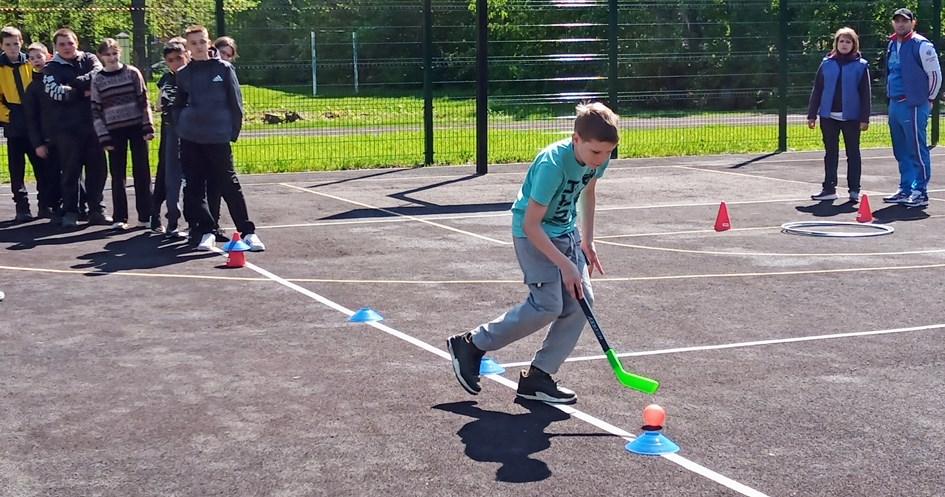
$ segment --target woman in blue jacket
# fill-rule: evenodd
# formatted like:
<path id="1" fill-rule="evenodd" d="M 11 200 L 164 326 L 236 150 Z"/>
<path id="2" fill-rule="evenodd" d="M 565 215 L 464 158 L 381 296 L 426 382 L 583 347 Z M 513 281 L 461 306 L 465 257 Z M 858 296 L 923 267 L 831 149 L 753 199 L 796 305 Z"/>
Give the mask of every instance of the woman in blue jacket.
<path id="1" fill-rule="evenodd" d="M 860 55 L 858 35 L 852 28 L 843 27 L 834 34 L 833 49 L 823 60 L 817 72 L 808 107 L 808 127 L 813 130 L 818 115 L 821 119 L 821 128 L 825 150 L 825 176 L 821 192 L 810 198 L 823 201 L 837 199 L 837 173 L 839 157 L 839 135 L 843 135 L 847 159 L 847 178 L 850 202 L 855 203 L 860 199 L 861 158 L 860 149 L 860 132 L 868 130 L 871 98 L 868 62 Z"/>

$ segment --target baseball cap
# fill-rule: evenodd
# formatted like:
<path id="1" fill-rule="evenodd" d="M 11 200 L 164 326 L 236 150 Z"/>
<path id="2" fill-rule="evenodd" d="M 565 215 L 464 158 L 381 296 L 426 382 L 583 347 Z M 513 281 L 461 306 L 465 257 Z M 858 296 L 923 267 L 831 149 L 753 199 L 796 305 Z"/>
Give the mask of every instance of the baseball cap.
<path id="1" fill-rule="evenodd" d="M 910 21 L 915 19 L 914 15 L 912 11 L 906 8 L 900 8 L 894 12 L 892 17 L 894 20 L 897 16 L 901 16 L 905 18 Z"/>

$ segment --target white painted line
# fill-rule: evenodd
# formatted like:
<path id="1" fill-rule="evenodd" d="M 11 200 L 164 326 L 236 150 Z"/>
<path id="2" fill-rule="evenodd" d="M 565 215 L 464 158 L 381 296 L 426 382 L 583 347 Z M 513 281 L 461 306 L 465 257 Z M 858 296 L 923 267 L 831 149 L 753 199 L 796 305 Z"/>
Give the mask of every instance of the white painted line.
<path id="1" fill-rule="evenodd" d="M 403 214 L 387 209 L 325 193 L 316 191 L 309 189 L 283 183 L 282 186 L 340 201 L 383 212 L 433 226 L 451 231 L 494 243 L 505 245 L 511 245 L 512 241 L 505 241 L 492 238 L 431 221 L 418 217 Z"/>
<path id="2" fill-rule="evenodd" d="M 255 229 L 297 228 L 308 227 L 317 227 L 341 225 L 374 224 L 414 222 L 413 219 L 402 217 L 386 217 L 382 218 L 339 221 L 327 221 L 307 223 L 261 226 L 257 225 Z M 434 215 L 422 217 L 428 220 L 449 220 L 478 218 L 501 217 L 510 215 L 509 211 L 501 211 L 499 212 L 474 214 L 464 215 Z M 228 227 L 233 231 L 236 227 Z"/>
<path id="3" fill-rule="evenodd" d="M 853 332 L 799 337 L 763 340 L 701 346 L 684 347 L 646 351 L 618 353 L 617 357 L 636 357 L 727 349 L 815 341 L 868 336 L 892 334 L 945 329 L 945 323 L 912 327 L 860 332 Z M 607 359 L 605 355 L 594 355 L 592 356 L 581 356 L 568 358 L 565 362 L 580 362 Z M 523 362 L 503 363 L 502 366 L 508 368 L 530 365 L 531 361 Z"/>
<path id="4" fill-rule="evenodd" d="M 945 252 L 945 249 L 932 249 L 892 252 L 850 253 L 788 253 L 766 252 L 737 252 L 702 250 L 690 249 L 679 249 L 664 247 L 659 247 L 622 243 L 595 239 L 595 243 L 645 250 L 660 251 L 678 253 L 710 255 L 733 256 L 770 257 L 774 256 L 781 257 L 856 257 L 879 256 L 890 256 L 909 255 L 932 254 Z"/>
<path id="5" fill-rule="evenodd" d="M 719 484 L 749 497 L 768 497 L 767 495 L 698 464 L 677 454 L 662 455 L 663 458 Z M 252 263 L 247 263 L 246 267 L 271 280 L 298 292 L 330 308 L 349 316 L 355 312 L 325 297 L 278 276 Z M 569 406 L 561 405 L 547 404 L 604 431 L 621 437 L 629 441 L 636 437 L 632 434 L 609 423 Z M 445 360 L 451 359 L 448 352 L 378 322 L 364 323 L 390 335 L 405 341 L 422 349 L 432 353 Z M 517 383 L 498 375 L 487 375 L 483 377 L 489 379 L 512 389 L 517 389 Z M 221 254 L 226 253 L 214 246 L 214 251 Z"/>

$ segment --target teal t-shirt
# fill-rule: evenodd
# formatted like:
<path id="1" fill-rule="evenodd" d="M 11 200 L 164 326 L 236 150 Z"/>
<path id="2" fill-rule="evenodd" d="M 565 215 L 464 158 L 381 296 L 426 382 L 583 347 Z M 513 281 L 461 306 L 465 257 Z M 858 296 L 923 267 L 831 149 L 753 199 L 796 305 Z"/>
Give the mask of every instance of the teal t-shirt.
<path id="1" fill-rule="evenodd" d="M 548 236 L 553 238 L 567 234 L 575 230 L 577 215 L 577 205 L 581 192 L 592 179 L 602 177 L 609 163 L 609 159 L 596 169 L 584 166 L 577 162 L 571 140 L 570 138 L 551 144 L 540 152 L 529 168 L 512 209 L 513 218 L 512 227 L 514 237 L 526 237 L 524 230 L 525 212 L 530 199 L 549 207 L 541 225 Z"/>

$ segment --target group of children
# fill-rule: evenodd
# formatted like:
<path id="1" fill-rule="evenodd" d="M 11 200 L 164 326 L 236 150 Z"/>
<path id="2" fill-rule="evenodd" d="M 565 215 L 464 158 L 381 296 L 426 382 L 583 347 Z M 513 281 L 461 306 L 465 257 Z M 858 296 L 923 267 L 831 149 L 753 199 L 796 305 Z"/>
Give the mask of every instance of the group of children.
<path id="1" fill-rule="evenodd" d="M 145 79 L 137 68 L 120 62 L 121 48 L 114 38 L 102 39 L 95 54 L 79 51 L 77 34 L 65 27 L 53 34 L 55 54 L 51 59 L 45 44 L 32 43 L 22 52 L 23 36 L 17 28 L 8 26 L 0 30 L 0 121 L 6 137 L 16 224 L 34 220 L 25 183 L 26 159 L 32 163 L 37 183 L 37 218 L 46 218 L 65 227 L 76 227 L 80 221 L 124 230 L 129 228 L 129 210 L 125 189 L 129 149 L 135 196 L 136 226 L 179 238 L 188 238 L 201 250 L 211 250 L 217 241 L 227 240 L 219 227 L 221 198 L 225 200 L 236 227 L 252 251 L 266 250 L 248 214 L 246 204 L 235 172 L 231 144 L 239 138 L 243 114 L 239 82 L 231 62 L 237 55 L 235 40 L 223 36 L 211 44 L 207 29 L 197 25 L 167 43 L 162 52 L 168 71 L 159 80 L 161 116 L 159 158 L 153 192 L 147 142 L 156 135 Z M 104 189 L 109 172 L 111 176 L 112 217 L 105 214 Z M 161 204 L 166 204 L 167 227 L 160 221 Z M 180 225 L 182 216 L 189 226 L 189 233 Z"/>

